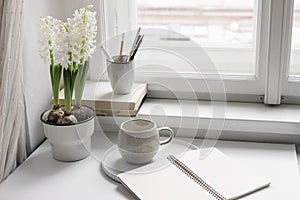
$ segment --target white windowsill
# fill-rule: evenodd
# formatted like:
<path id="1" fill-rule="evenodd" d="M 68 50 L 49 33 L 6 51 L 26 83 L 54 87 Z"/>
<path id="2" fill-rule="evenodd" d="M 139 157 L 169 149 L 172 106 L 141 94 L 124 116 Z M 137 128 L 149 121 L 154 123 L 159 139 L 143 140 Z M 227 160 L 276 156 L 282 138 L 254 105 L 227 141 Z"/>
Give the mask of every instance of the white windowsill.
<path id="1" fill-rule="evenodd" d="M 151 118 L 156 121 L 158 126 L 169 126 L 173 128 L 178 135 L 185 137 L 210 138 L 214 139 L 235 140 L 263 142 L 290 143 L 300 144 L 300 106 L 296 105 L 290 105 L 270 106 L 258 103 L 218 102 L 213 102 L 213 107 L 209 101 L 170 100 L 171 99 L 151 99 L 147 98 L 139 111 L 138 117 L 145 118 Z M 117 125 L 125 119 L 113 119 L 105 117 L 99 117 L 99 121 L 102 128 L 106 131 L 117 131 Z M 207 130 L 214 130 L 208 133 Z M 218 112 L 212 112 L 213 109 Z M 225 124 L 222 126 L 222 121 Z M 210 122 L 211 126 L 209 127 Z"/>

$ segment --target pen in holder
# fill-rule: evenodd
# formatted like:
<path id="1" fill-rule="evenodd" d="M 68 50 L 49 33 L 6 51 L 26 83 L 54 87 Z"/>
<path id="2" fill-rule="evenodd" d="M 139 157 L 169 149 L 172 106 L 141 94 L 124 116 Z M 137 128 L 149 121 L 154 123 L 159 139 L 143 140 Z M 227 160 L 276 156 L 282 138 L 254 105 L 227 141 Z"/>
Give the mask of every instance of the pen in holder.
<path id="1" fill-rule="evenodd" d="M 101 46 L 102 51 L 107 59 L 107 66 L 108 78 L 110 82 L 112 88 L 115 94 L 127 94 L 131 92 L 132 87 L 134 80 L 135 73 L 134 70 L 134 59 L 137 52 L 143 40 L 144 35 L 140 35 L 141 28 L 138 28 L 138 30 L 134 32 L 134 38 L 132 32 L 131 34 L 127 33 L 128 34 L 122 33 L 121 37 L 116 37 L 111 39 L 107 41 L 105 45 Z M 117 55 L 112 57 L 109 55 Z"/>
<path id="2" fill-rule="evenodd" d="M 112 60 L 107 60 L 107 70 L 109 81 L 113 90 L 115 94 L 127 94 L 131 92 L 132 87 L 134 80 L 135 73 L 134 72 L 134 60 L 129 60 L 127 55 L 121 55 L 123 56 L 117 55 L 119 56 L 114 56 L 113 55 Z"/>

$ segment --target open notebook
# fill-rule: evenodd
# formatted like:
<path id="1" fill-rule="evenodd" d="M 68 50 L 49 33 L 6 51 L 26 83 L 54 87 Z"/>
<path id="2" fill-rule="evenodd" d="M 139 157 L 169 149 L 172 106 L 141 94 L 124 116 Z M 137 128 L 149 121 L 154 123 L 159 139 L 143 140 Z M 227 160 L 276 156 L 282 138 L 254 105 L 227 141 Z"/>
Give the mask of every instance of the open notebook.
<path id="1" fill-rule="evenodd" d="M 250 170 L 237 165 L 233 162 L 225 155 L 217 149 L 213 148 L 212 149 L 188 151 L 177 158 L 170 156 L 164 161 L 153 163 L 137 169 L 118 175 L 118 177 L 124 186 L 132 192 L 138 198 L 144 200 L 151 199 L 184 199 L 223 200 L 233 200 L 254 192 L 270 185 L 270 181 L 254 174 Z M 210 151 L 208 153 L 204 151 Z"/>

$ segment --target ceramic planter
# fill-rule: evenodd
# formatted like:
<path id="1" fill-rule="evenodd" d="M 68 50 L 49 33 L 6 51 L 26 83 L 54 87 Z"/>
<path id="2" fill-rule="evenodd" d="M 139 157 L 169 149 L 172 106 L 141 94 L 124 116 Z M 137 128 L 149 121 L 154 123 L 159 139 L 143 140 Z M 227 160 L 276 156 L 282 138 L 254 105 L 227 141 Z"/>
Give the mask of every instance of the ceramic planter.
<path id="1" fill-rule="evenodd" d="M 53 158 L 59 161 L 75 161 L 83 159 L 89 156 L 91 151 L 91 137 L 94 132 L 94 121 L 95 113 L 94 109 L 86 106 L 82 106 L 84 110 L 88 113 L 89 118 L 83 121 L 79 122 L 75 124 L 67 125 L 60 125 L 47 122 L 47 117 L 50 111 L 50 110 L 43 112 L 41 116 L 41 120 L 43 123 L 45 136 L 49 141 L 51 146 L 52 154 Z"/>

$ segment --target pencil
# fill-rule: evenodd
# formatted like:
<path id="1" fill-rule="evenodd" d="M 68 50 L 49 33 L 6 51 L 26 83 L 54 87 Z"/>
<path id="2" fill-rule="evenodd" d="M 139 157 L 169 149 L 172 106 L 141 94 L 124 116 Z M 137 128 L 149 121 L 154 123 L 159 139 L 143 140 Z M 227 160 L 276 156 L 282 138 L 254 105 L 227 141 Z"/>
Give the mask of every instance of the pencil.
<path id="1" fill-rule="evenodd" d="M 120 49 L 119 62 L 122 62 L 123 58 L 122 54 L 123 50 L 124 42 L 124 38 L 125 34 L 123 32 L 122 37 L 121 45 Z"/>

